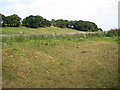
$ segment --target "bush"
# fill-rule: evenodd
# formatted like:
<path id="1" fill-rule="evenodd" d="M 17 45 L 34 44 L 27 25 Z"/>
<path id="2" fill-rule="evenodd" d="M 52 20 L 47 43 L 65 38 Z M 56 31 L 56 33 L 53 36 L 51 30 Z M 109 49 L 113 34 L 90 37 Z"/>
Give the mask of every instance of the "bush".
<path id="1" fill-rule="evenodd" d="M 109 37 L 114 36 L 120 36 L 120 29 L 111 29 L 111 30 L 107 32 L 106 36 L 111 36 Z"/>

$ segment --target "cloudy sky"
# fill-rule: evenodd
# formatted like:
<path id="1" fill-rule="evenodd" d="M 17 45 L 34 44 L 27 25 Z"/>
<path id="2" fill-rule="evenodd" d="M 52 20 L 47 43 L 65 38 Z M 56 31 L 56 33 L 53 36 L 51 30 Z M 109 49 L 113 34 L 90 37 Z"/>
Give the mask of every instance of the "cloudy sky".
<path id="1" fill-rule="evenodd" d="M 75 20 L 79 20 L 90 21 L 95 22 L 98 26 L 99 27 L 105 30 L 114 29 L 114 28 L 118 28 L 118 4 L 119 0 L 0 0 L 0 13 L 4 14 L 6 16 L 13 14 L 17 14 L 18 15 L 22 18 L 25 18 L 26 16 L 33 15 L 38 15 L 42 16 L 47 19 L 49 20 L 54 19 L 62 19 Z"/>

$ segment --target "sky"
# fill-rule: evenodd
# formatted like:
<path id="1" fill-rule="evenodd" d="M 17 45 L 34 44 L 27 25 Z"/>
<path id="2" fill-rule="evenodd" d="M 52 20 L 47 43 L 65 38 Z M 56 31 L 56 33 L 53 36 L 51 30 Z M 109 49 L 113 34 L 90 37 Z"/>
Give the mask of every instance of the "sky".
<path id="1" fill-rule="evenodd" d="M 5 14 L 3 15 L 8 16 L 14 14 L 15 14 L 19 15 L 22 19 L 26 17 L 26 16 L 33 15 L 39 15 L 49 20 L 53 19 L 57 20 L 58 19 L 77 20 L 89 21 L 93 22 L 97 24 L 99 28 L 101 28 L 104 30 L 108 30 L 116 28 L 118 28 L 118 3 L 120 0 L 0 0 L 0 13 Z"/>

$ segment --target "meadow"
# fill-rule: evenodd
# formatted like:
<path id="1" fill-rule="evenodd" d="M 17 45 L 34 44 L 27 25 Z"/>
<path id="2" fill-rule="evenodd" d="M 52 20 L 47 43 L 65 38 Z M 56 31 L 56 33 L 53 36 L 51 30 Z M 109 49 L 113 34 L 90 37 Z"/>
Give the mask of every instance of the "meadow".
<path id="1" fill-rule="evenodd" d="M 33 28 L 19 27 L 5 27 L 0 30 L 2 30 L 2 34 L 21 34 L 19 33 L 25 34 L 38 33 L 65 33 L 76 32 L 80 32 L 82 31 L 78 31 L 73 29 L 63 28 L 65 29 L 54 27 L 50 26 L 52 27 L 40 28 L 35 29 Z"/>
<path id="2" fill-rule="evenodd" d="M 3 88 L 118 88 L 118 44 L 119 40 L 118 37 L 114 36 L 110 37 L 111 36 L 104 34 L 106 33 L 96 33 L 94 34 L 89 34 L 83 35 L 85 34 L 75 35 L 61 35 L 57 36 L 47 35 L 39 35 L 25 36 L 21 35 L 13 37 L 9 37 L 5 36 L 2 39 L 2 54 L 3 60 L 2 60 L 3 82 Z M 5 33 L 9 33 L 9 34 L 13 31 L 7 32 L 8 30 L 3 28 L 3 32 Z M 64 32 L 70 32 L 68 31 L 61 31 Z M 19 32 L 15 30 L 14 30 L 14 32 Z M 40 31 L 35 30 L 39 33 Z M 24 32 L 29 32 L 29 30 L 27 31 Z"/>

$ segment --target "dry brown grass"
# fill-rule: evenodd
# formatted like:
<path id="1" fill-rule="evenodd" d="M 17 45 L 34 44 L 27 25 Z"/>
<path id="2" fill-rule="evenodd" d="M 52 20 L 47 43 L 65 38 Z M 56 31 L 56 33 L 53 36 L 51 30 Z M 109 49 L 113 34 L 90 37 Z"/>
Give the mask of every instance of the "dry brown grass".
<path id="1" fill-rule="evenodd" d="M 19 43 L 21 42 L 14 43 L 10 45 L 3 46 L 3 87 L 6 88 L 10 87 L 11 88 L 63 88 L 113 88 L 117 87 L 118 83 L 117 77 L 118 73 L 118 44 L 111 38 L 106 39 L 102 38 L 94 38 L 92 39 L 86 39 L 85 41 L 81 41 L 77 42 L 74 40 L 65 40 L 55 39 L 48 42 L 48 45 L 42 44 L 43 43 L 48 41 L 46 40 L 32 40 L 25 42 Z M 53 43 L 57 43 L 54 46 Z"/>

